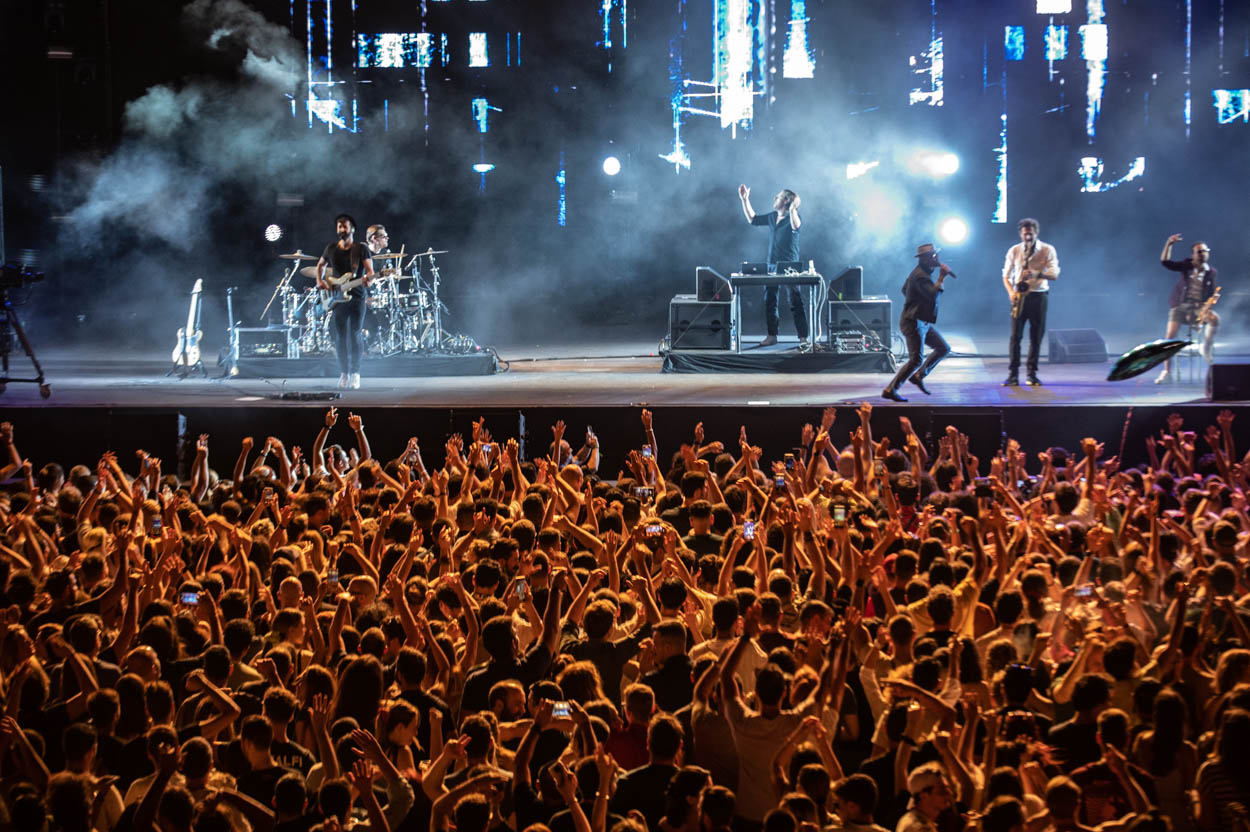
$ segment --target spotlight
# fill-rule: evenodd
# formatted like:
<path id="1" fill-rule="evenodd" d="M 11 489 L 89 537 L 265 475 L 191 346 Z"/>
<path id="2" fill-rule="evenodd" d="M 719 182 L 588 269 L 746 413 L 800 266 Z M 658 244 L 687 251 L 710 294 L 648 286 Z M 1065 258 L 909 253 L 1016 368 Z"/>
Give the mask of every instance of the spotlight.
<path id="1" fill-rule="evenodd" d="M 914 154 L 909 161 L 909 167 L 913 173 L 922 173 L 934 178 L 940 178 L 952 175 L 959 170 L 960 162 L 958 156 L 953 153 L 945 152 L 921 151 Z"/>
<path id="2" fill-rule="evenodd" d="M 487 173 L 495 169 L 495 165 L 490 163 L 478 163 L 473 165 L 473 170 L 481 174 Z"/>
<path id="3" fill-rule="evenodd" d="M 942 241 L 949 244 L 959 244 L 965 241 L 968 235 L 969 228 L 963 219 L 956 217 L 950 217 L 940 222 L 938 232 L 939 236 Z"/>
<path id="4" fill-rule="evenodd" d="M 609 176 L 616 176 L 621 171 L 621 162 L 616 156 L 609 156 L 604 159 L 602 167 L 605 174 Z"/>
<path id="5" fill-rule="evenodd" d="M 282 228 L 277 224 L 270 224 L 265 229 L 264 234 L 265 240 L 271 243 L 275 243 L 282 239 L 284 233 Z"/>

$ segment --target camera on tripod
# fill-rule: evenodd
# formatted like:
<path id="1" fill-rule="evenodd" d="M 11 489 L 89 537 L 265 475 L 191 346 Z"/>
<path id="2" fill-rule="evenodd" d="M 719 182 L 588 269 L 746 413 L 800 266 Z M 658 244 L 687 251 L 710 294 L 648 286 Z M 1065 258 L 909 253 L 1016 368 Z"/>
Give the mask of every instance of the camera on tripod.
<path id="1" fill-rule="evenodd" d="M 0 269 L 0 292 L 27 287 L 44 280 L 45 274 L 22 264 L 14 263 L 5 263 Z"/>
<path id="2" fill-rule="evenodd" d="M 14 301 L 9 294 L 10 290 L 26 288 L 43 280 L 46 275 L 22 264 L 6 263 L 0 267 L 0 393 L 4 393 L 9 382 L 26 382 L 38 384 L 41 398 L 48 398 L 51 394 L 51 387 L 46 383 L 44 373 L 14 307 L 26 300 Z M 10 375 L 10 359 L 15 338 L 33 365 L 36 375 L 32 377 L 15 377 Z"/>

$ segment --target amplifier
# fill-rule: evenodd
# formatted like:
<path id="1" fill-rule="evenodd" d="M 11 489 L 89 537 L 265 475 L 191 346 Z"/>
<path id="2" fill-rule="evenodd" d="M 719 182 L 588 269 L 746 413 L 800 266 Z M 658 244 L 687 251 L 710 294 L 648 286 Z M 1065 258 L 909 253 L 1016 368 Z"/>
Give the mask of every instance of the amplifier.
<path id="1" fill-rule="evenodd" d="M 836 347 L 838 336 L 849 333 L 864 332 L 874 333 L 880 340 L 882 347 L 887 350 L 891 349 L 892 327 L 892 301 L 886 297 L 878 296 L 856 301 L 841 301 L 830 299 L 829 304 L 829 347 Z"/>
<path id="2" fill-rule="evenodd" d="M 236 328 L 239 358 L 273 358 L 296 359 L 300 357 L 298 340 L 292 327 L 278 327 L 276 328 Z"/>
<path id="3" fill-rule="evenodd" d="M 729 350 L 733 348 L 733 341 L 736 334 L 733 302 L 701 302 L 688 295 L 677 295 L 670 301 L 670 350 Z"/>

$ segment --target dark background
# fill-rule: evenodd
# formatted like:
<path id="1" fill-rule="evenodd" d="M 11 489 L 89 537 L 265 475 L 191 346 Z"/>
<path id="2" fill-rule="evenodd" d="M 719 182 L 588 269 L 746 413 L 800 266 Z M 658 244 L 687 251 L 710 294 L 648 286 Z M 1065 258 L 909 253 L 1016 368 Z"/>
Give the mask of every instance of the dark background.
<path id="1" fill-rule="evenodd" d="M 238 285 L 237 316 L 254 326 L 282 267 L 275 255 L 298 248 L 316 253 L 332 238 L 334 214 L 347 210 L 363 224 L 385 222 L 395 247 L 451 249 L 441 260 L 450 327 L 485 344 L 540 344 L 562 339 L 660 338 L 672 293 L 692 290 L 695 265 L 721 269 L 765 256 L 765 234 L 744 224 L 734 189 L 747 182 L 758 212 L 785 186 L 803 195 L 802 255 L 829 277 L 851 263 L 865 266 L 867 292 L 896 295 L 918 243 L 932 240 L 941 217 L 961 215 L 971 228 L 966 243 L 943 247 L 960 278 L 943 300 L 945 325 L 991 321 L 1004 314 L 998 272 L 1020 216 L 1035 216 L 1059 253 L 1064 272 L 1051 301 L 1050 325 L 1161 332 L 1172 277 L 1157 266 L 1158 252 L 1170 232 L 1208 241 L 1225 286 L 1225 322 L 1246 318 L 1240 250 L 1250 157 L 1250 124 L 1217 124 L 1211 89 L 1250 87 L 1250 3 L 1104 1 L 1111 54 L 1095 137 L 1086 135 L 1087 64 L 1080 57 L 1085 2 L 1066 15 L 1038 15 L 1034 2 L 806 2 L 814 79 L 784 79 L 782 60 L 792 3 L 766 2 L 758 78 L 767 80 L 750 124 L 726 130 L 712 117 L 686 116 L 680 133 L 692 165 L 679 171 L 660 157 L 673 149 L 673 80 L 711 78 L 713 1 L 647 0 L 613 4 L 606 48 L 600 3 L 576 2 L 356 0 L 229 0 L 6 0 L 0 12 L 0 58 L 7 114 L 0 144 L 6 254 L 47 272 L 23 312 L 41 348 L 51 343 L 144 351 L 171 347 L 194 278 L 205 279 L 205 346 L 211 353 L 224 339 L 224 290 Z M 449 63 L 427 69 L 357 69 L 354 34 L 424 31 L 448 34 Z M 944 40 L 944 105 L 908 105 L 908 92 L 922 82 L 908 67 L 937 34 Z M 1082 193 L 1077 168 L 1082 156 L 1100 156 L 1113 180 L 1138 156 L 1146 157 L 1146 175 L 1107 193 Z M 351 130 L 333 129 L 307 112 L 310 52 L 316 80 L 325 78 L 324 56 L 333 59 L 331 94 Z M 956 175 L 937 181 L 908 171 L 904 160 L 918 148 L 955 152 L 962 162 Z M 1007 223 L 994 223 L 1002 114 L 1008 128 Z M 1049 22 L 1069 27 L 1067 59 L 1049 64 L 1042 55 L 1042 31 Z M 487 32 L 492 66 L 468 68 L 468 32 Z M 1005 61 L 1003 40 L 1008 24 L 1027 30 L 1023 61 Z M 481 135 L 470 105 L 476 96 L 499 108 Z M 881 161 L 865 178 L 846 181 L 847 162 Z M 560 161 L 566 180 L 566 225 L 557 224 Z M 622 159 L 621 175 L 605 177 L 600 164 L 609 153 Z M 284 226 L 286 237 L 271 245 L 261 235 L 270 222 Z M 521 33 L 521 64 L 502 49 Z M 471 167 L 480 160 L 496 165 L 484 180 Z M 279 194 L 300 195 L 303 205 L 278 205 Z M 1192 21 L 1192 48 L 1186 61 L 1186 20 Z"/>

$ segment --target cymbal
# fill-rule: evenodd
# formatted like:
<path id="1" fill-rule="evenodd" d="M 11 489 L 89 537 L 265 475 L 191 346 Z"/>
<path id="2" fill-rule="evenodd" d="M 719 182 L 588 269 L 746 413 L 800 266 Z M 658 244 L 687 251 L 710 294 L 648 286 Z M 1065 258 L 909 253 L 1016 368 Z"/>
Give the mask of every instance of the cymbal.
<path id="1" fill-rule="evenodd" d="M 378 254 L 372 254 L 370 259 L 396 259 L 408 256 L 402 252 L 388 252 L 390 253 Z"/>
<path id="2" fill-rule="evenodd" d="M 422 252 L 417 252 L 412 254 L 413 257 L 420 257 L 424 256 L 444 254 L 449 253 L 449 250 L 441 250 L 437 251 L 433 249 Z"/>
<path id="3" fill-rule="evenodd" d="M 313 266 L 307 266 L 309 267 L 304 267 L 299 270 L 299 274 L 303 276 L 315 279 L 317 278 L 317 267 Z"/>
<path id="4" fill-rule="evenodd" d="M 278 255 L 279 259 L 303 261 L 317 261 L 319 257 L 304 254 L 301 250 L 294 253 Z"/>

